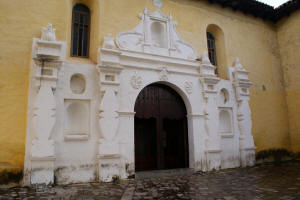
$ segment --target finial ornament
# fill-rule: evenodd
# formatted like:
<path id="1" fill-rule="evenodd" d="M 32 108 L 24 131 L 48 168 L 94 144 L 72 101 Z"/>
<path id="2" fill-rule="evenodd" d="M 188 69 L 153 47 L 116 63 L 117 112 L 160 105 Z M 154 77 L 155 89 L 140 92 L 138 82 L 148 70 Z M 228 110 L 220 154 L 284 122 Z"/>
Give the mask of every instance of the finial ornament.
<path id="1" fill-rule="evenodd" d="M 43 27 L 42 30 L 42 35 L 41 40 L 51 41 L 55 41 L 56 39 L 56 34 L 55 36 L 56 29 L 53 29 L 52 24 L 48 23 L 47 29 L 46 27 Z"/>
<path id="2" fill-rule="evenodd" d="M 202 55 L 202 63 L 205 64 L 211 64 L 210 60 L 208 56 L 208 53 L 206 52 L 205 51 Z"/>
<path id="3" fill-rule="evenodd" d="M 160 7 L 161 9 L 163 5 L 162 0 L 153 0 L 153 4 L 159 11 Z"/>
<path id="4" fill-rule="evenodd" d="M 234 67 L 238 70 L 245 71 L 245 70 L 242 65 L 239 58 L 236 58 L 234 65 Z"/>
<path id="5" fill-rule="evenodd" d="M 106 37 L 105 37 L 103 45 L 104 48 L 110 49 L 114 49 L 115 47 L 114 39 L 111 34 L 107 34 L 109 35 Z"/>

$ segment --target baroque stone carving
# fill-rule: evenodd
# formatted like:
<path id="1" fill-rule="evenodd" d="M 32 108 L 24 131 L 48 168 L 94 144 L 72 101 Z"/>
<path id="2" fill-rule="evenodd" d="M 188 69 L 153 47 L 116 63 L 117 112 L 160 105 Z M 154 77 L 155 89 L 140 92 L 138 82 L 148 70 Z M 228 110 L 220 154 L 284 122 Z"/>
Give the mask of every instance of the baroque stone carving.
<path id="1" fill-rule="evenodd" d="M 211 64 L 209 57 L 207 52 L 204 52 L 202 55 L 202 63 L 205 64 Z"/>
<path id="2" fill-rule="evenodd" d="M 52 41 L 56 41 L 56 34 L 55 36 L 56 29 L 53 29 L 52 24 L 48 23 L 47 29 L 46 27 L 43 27 L 42 30 L 42 35 L 41 40 Z"/>
<path id="3" fill-rule="evenodd" d="M 54 93 L 57 83 L 58 75 L 58 71 L 61 67 L 64 56 L 63 52 L 64 52 L 65 43 L 55 41 L 55 31 L 49 23 L 47 28 L 42 28 L 42 36 L 41 40 L 35 38 L 34 40 L 33 61 L 35 69 L 35 85 L 37 89 L 32 119 L 34 127 L 31 131 L 36 133 L 36 137 L 33 139 L 31 149 L 31 171 L 30 182 L 33 184 L 45 183 L 50 184 L 54 182 L 54 164 L 55 156 L 54 141 L 51 136 L 55 126 L 56 116 L 56 103 Z"/>
<path id="4" fill-rule="evenodd" d="M 159 80 L 163 81 L 167 81 L 168 79 L 168 72 L 166 68 L 167 67 L 163 67 L 160 73 L 159 74 Z"/>
<path id="5" fill-rule="evenodd" d="M 138 89 L 140 88 L 142 84 L 142 80 L 141 76 L 138 75 L 136 71 L 135 74 L 132 76 L 130 81 L 131 85 L 134 89 Z"/>
<path id="6" fill-rule="evenodd" d="M 234 65 L 235 69 L 238 70 L 242 71 L 246 71 L 243 67 L 241 63 L 239 58 L 236 58 Z"/>
<path id="7" fill-rule="evenodd" d="M 163 4 L 161 0 L 153 0 L 153 5 L 158 9 L 162 8 Z"/>
<path id="8" fill-rule="evenodd" d="M 185 90 L 188 94 L 192 94 L 193 90 L 193 83 L 191 82 L 185 82 L 184 86 Z"/>
<path id="9" fill-rule="evenodd" d="M 161 12 L 158 10 L 153 13 L 148 12 L 146 8 L 143 13 L 140 15 L 141 21 L 137 27 L 133 30 L 120 33 L 116 38 L 117 47 L 121 49 L 133 51 L 160 55 L 195 60 L 197 54 L 194 48 L 189 44 L 185 43 L 179 35 L 176 29 L 176 22 L 172 21 L 172 16 L 163 16 Z M 156 7 L 159 8 L 162 6 L 162 2 L 159 0 L 152 1 Z"/>

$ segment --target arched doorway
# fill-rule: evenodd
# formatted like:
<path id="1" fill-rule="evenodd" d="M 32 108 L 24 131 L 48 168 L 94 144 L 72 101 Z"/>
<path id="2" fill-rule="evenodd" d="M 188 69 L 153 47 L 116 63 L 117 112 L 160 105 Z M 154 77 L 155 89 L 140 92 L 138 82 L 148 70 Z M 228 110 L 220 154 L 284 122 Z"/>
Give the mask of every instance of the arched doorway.
<path id="1" fill-rule="evenodd" d="M 149 170 L 183 168 L 188 167 L 189 160 L 188 159 L 188 133 L 187 129 L 186 108 L 184 103 L 180 96 L 171 88 L 165 85 L 156 83 L 148 86 L 143 89 L 138 96 L 135 105 L 135 170 L 138 171 Z"/>

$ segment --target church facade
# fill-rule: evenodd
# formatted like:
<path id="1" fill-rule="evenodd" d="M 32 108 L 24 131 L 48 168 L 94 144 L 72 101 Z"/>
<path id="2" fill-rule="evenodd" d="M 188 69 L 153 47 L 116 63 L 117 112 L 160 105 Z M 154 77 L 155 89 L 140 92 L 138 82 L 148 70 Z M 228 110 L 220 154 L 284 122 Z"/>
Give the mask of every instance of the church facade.
<path id="1" fill-rule="evenodd" d="M 2 170 L 23 171 L 23 184 L 62 184 L 97 181 L 111 181 L 116 178 L 126 179 L 132 177 L 139 171 L 184 168 L 200 171 L 251 166 L 255 165 L 255 152 L 268 149 L 284 149 L 298 153 L 300 145 L 299 129 L 297 123 L 300 111 L 297 107 L 298 84 L 297 75 L 300 71 L 297 67 L 299 50 L 297 28 L 300 14 L 295 8 L 289 17 L 269 18 L 258 14 L 258 19 L 251 16 L 258 10 L 245 14 L 241 5 L 235 13 L 231 6 L 225 7 L 205 1 L 174 0 L 136 0 L 122 1 L 118 0 L 54 1 L 43 6 L 32 0 L 32 4 L 43 16 L 39 18 L 37 24 L 23 28 L 24 32 L 20 38 L 9 34 L 23 27 L 21 18 L 13 19 L 12 14 L 6 13 L 7 30 L 2 33 L 8 40 L 2 41 L 3 65 L 22 66 L 25 74 L 10 68 L 3 71 L 3 81 L 10 77 L 10 83 L 24 99 L 8 99 L 16 93 L 3 86 L 8 95 L 1 99 L 4 115 L 0 141 L 6 149 L 0 150 L 0 166 Z M 25 20 L 36 19 L 40 14 L 32 12 Z M 5 7 L 15 12 L 10 3 L 1 2 Z M 258 3 L 260 7 L 271 13 L 268 6 Z M 293 1 L 279 8 L 284 9 L 291 4 L 299 5 Z M 22 109 L 17 111 L 12 108 L 11 103 Z M 10 44 L 13 40 L 27 42 Z M 34 8 L 23 5 L 28 11 Z M 21 59 L 17 52 L 23 52 Z M 57 15 L 53 13 L 56 8 Z"/>

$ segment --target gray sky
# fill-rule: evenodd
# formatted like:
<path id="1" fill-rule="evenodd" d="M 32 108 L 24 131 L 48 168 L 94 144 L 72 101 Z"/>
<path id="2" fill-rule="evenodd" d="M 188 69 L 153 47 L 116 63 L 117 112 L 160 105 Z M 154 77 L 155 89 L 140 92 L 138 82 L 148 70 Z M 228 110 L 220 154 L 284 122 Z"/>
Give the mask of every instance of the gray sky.
<path id="1" fill-rule="evenodd" d="M 256 0 L 272 6 L 275 7 L 275 8 L 288 1 L 289 0 Z"/>

